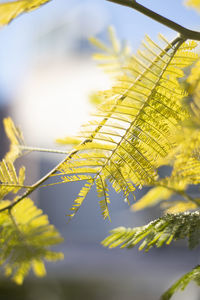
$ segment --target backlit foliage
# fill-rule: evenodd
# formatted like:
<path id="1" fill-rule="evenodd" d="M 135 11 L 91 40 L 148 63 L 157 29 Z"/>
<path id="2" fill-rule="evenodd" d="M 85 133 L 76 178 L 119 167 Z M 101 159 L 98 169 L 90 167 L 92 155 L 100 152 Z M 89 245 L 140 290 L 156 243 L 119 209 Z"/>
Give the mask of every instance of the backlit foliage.
<path id="1" fill-rule="evenodd" d="M 199 125 L 200 107 L 199 103 L 200 95 L 200 88 L 199 84 L 200 80 L 199 63 L 198 60 L 192 68 L 189 76 L 186 81 L 184 91 L 180 97 L 178 102 L 176 98 L 175 104 L 180 103 L 179 112 L 181 112 L 182 118 L 176 116 L 178 124 L 177 128 L 169 127 L 169 131 L 172 135 L 167 136 L 173 144 L 166 152 L 166 155 L 157 155 L 155 169 L 164 164 L 168 164 L 173 168 L 170 177 L 160 178 L 158 176 L 151 181 L 144 183 L 154 187 L 141 199 L 132 206 L 134 210 L 143 209 L 161 202 L 161 207 L 165 209 L 166 215 L 162 218 L 142 227 L 130 229 L 122 228 L 118 228 L 112 231 L 111 236 L 104 240 L 103 245 L 111 247 L 115 247 L 120 244 L 124 247 L 132 247 L 143 239 L 140 249 L 146 248 L 146 251 L 154 245 L 160 247 L 165 243 L 169 244 L 173 240 L 188 238 L 190 249 L 198 244 L 200 231 L 199 226 L 199 212 L 178 214 L 189 211 L 195 211 L 200 205 L 200 199 L 190 196 L 187 192 L 188 187 L 192 185 L 196 185 L 200 183 L 200 166 L 199 162 L 200 136 Z M 164 299 L 169 299 L 178 288 L 184 288 L 194 277 L 189 275 L 194 273 L 191 271 L 177 282 L 177 289 L 175 284 L 163 295 Z M 121 69 L 129 72 L 120 78 L 126 77 L 125 82 L 131 83 L 131 68 L 126 66 Z M 185 67 L 189 66 L 198 57 L 192 53 L 191 57 L 187 54 L 188 63 Z M 108 104 L 110 95 L 114 97 L 114 94 L 109 93 L 107 98 L 104 92 L 105 100 L 104 109 Z M 176 69 L 183 67 L 182 62 L 176 59 Z M 127 84 L 124 89 L 129 97 L 131 87 Z M 170 74 L 168 80 L 176 80 L 176 84 L 181 88 L 177 80 Z M 187 47 L 187 51 L 192 49 L 196 46 L 193 43 Z M 170 93 L 166 103 L 168 107 L 172 97 Z M 114 89 L 116 95 L 121 86 L 118 80 L 118 87 Z M 195 276 L 199 277 L 199 267 L 195 271 Z M 137 136 L 131 131 L 131 135 L 139 139 L 142 135 Z M 178 74 L 177 79 L 183 77 L 184 73 Z M 179 47 L 178 53 L 186 51 Z M 157 99 L 162 100 L 162 95 L 159 95 Z M 133 85 L 137 88 L 137 80 Z M 166 127 L 161 129 L 164 134 Z M 130 66 L 131 60 L 127 60 Z M 152 63 L 151 70 L 154 71 Z M 151 163 L 154 161 L 151 156 Z M 143 81 L 139 79 L 139 84 Z M 165 111 L 162 115 L 167 115 Z M 147 122 L 151 118 L 146 118 Z M 147 133 L 150 132 L 149 127 Z M 134 182 L 132 178 L 130 182 Z M 168 144 L 165 141 L 164 145 Z"/>
<path id="2" fill-rule="evenodd" d="M 115 229 L 111 231 L 111 235 L 106 238 L 102 243 L 105 246 L 112 248 L 119 246 L 122 248 L 131 248 L 141 242 L 138 250 L 143 250 L 147 251 L 154 246 L 159 248 L 165 244 L 169 245 L 173 240 L 188 239 L 189 248 L 194 248 L 199 244 L 200 240 L 200 215 L 198 211 L 193 213 L 167 214 L 160 218 L 151 222 L 144 226 L 132 228 L 128 228 L 120 227 Z"/>
<path id="3" fill-rule="evenodd" d="M 164 216 L 144 226 L 133 228 L 120 227 L 111 231 L 111 235 L 102 242 L 104 246 L 111 247 L 131 248 L 140 243 L 139 249 L 147 251 L 154 246 L 159 247 L 180 239 L 186 239 L 191 249 L 199 245 L 200 233 L 200 217 L 199 213 L 200 199 L 189 192 L 191 186 L 200 185 L 200 103 L 200 64 L 196 50 L 197 43 L 180 35 L 171 42 L 161 35 L 157 44 L 146 35 L 141 47 L 135 55 L 131 55 L 129 47 L 118 40 L 113 28 L 109 28 L 109 46 L 94 37 L 89 40 L 100 50 L 94 57 L 104 70 L 114 75 L 114 83 L 112 89 L 92 95 L 93 102 L 100 104 L 89 122 L 81 127 L 80 133 L 73 137 L 65 137 L 56 141 L 60 144 L 72 148 L 71 152 L 55 168 L 31 186 L 25 185 L 25 170 L 23 166 L 17 171 L 15 167 L 15 159 L 36 149 L 26 146 L 21 132 L 9 117 L 4 120 L 5 131 L 11 143 L 9 151 L 0 163 L 0 264 L 4 267 L 6 276 L 11 276 L 14 281 L 21 284 L 31 268 L 37 276 L 45 275 L 44 260 L 54 260 L 61 259 L 63 254 L 50 251 L 50 246 L 63 241 L 53 226 L 49 224 L 48 219 L 34 204 L 29 196 L 37 187 L 72 182 L 84 182 L 71 209 L 70 218 L 74 216 L 93 186 L 96 187 L 100 208 L 104 219 L 110 218 L 108 206 L 110 202 L 109 185 L 118 193 L 122 191 L 125 202 L 133 200 L 135 190 L 145 185 L 151 187 L 148 193 L 132 206 L 132 210 L 140 210 L 160 203 L 165 212 Z M 0 25 L 5 25 L 20 14 L 37 8 L 49 0 L 22 0 L 0 3 Z M 200 285 L 200 268 L 198 266 L 177 281 L 163 296 L 163 300 L 170 299 L 174 292 L 185 287 L 192 279 Z M 168 165 L 171 169 L 171 174 L 163 178 L 159 176 L 159 166 Z M 200 1 L 188 0 L 186 4 L 198 9 L 200 5 Z M 45 183 L 49 178 L 51 183 Z"/>
<path id="4" fill-rule="evenodd" d="M 124 42 L 123 44 L 117 37 L 115 31 L 113 27 L 109 27 L 108 30 L 109 44 L 111 45 L 108 45 L 99 40 L 99 39 L 92 37 L 89 39 L 91 44 L 97 48 L 97 49 L 102 52 L 96 53 L 92 57 L 100 64 L 98 64 L 105 72 L 113 74 L 113 72 L 116 77 L 116 74 L 121 74 L 123 75 L 125 71 L 123 68 L 127 63 L 131 55 L 131 51 L 130 47 Z"/>
<path id="5" fill-rule="evenodd" d="M 111 233 L 102 243 L 105 247 L 114 248 L 119 246 L 122 248 L 132 248 L 140 242 L 139 250 L 143 250 L 147 251 L 151 248 L 155 246 L 159 248 L 163 246 L 164 244 L 169 245 L 173 241 L 181 239 L 187 239 L 190 250 L 198 246 L 200 241 L 200 215 L 198 211 L 195 212 L 191 213 L 167 214 L 159 219 L 155 220 L 144 226 L 132 228 L 119 227 L 111 231 Z M 161 300 L 169 300 L 178 289 L 184 290 L 187 285 L 193 280 L 200 286 L 200 267 L 198 266 L 182 277 L 176 282 L 162 295 Z"/>
<path id="6" fill-rule="evenodd" d="M 10 118 L 4 119 L 4 124 L 6 133 L 11 142 L 10 150 L 5 157 L 0 163 L 0 264 L 4 267 L 6 276 L 10 276 L 17 284 L 22 284 L 25 276 L 29 273 L 31 268 L 37 276 L 44 276 L 46 273 L 44 264 L 44 260 L 55 261 L 63 258 L 63 254 L 51 251 L 50 247 L 63 241 L 59 234 L 53 226 L 49 224 L 47 216 L 43 214 L 41 210 L 36 207 L 31 199 L 26 197 L 20 202 L 18 203 L 20 192 L 25 190 L 29 191 L 31 187 L 24 185 L 25 175 L 25 167 L 22 166 L 17 173 L 14 164 L 15 160 L 22 155 L 20 145 L 24 144 L 23 136 L 20 130 L 16 128 L 13 122 Z M 8 200 L 12 197 L 14 200 Z M 14 197 L 10 196 L 15 193 Z"/>
<path id="7" fill-rule="evenodd" d="M 25 277 L 32 268 L 35 274 L 40 277 L 46 274 L 44 263 L 44 260 L 49 261 L 55 261 L 63 258 L 63 254 L 61 253 L 50 251 L 50 246 L 60 243 L 62 239 L 59 234 L 52 225 L 49 224 L 47 216 L 42 213 L 42 211 L 35 206 L 31 199 L 25 198 L 24 200 L 14 206 L 13 210 L 7 210 L 0 213 L 0 230 L 1 234 L 0 243 L 0 264 L 4 267 L 6 276 L 11 276 L 14 281 L 19 284 L 22 284 Z M 5 200 L 4 202 L 0 202 L 0 209 L 11 203 Z"/>
<path id="8" fill-rule="evenodd" d="M 188 113 L 181 105 L 181 99 L 185 96 L 185 92 L 176 79 L 184 75 L 182 68 L 189 66 L 197 57 L 191 50 L 197 46 L 194 42 L 185 43 L 180 39 L 175 39 L 171 44 L 164 37 L 160 36 L 163 48 L 155 43 L 147 36 L 141 50 L 129 59 L 125 74 L 119 77 L 111 90 L 99 93 L 103 103 L 94 115 L 94 119 L 83 126 L 78 138 L 82 139 L 82 143 L 78 145 L 59 167 L 53 176 L 60 177 L 61 182 L 66 182 L 66 176 L 75 174 L 78 176 L 87 175 L 89 179 L 81 191 L 72 208 L 72 218 L 91 188 L 95 183 L 98 191 L 100 185 L 101 205 L 103 217 L 109 216 L 108 209 L 108 196 L 107 181 L 110 181 L 116 192 L 123 191 L 126 201 L 137 187 L 146 184 L 152 184 L 158 180 L 157 170 L 162 160 L 176 147 L 175 132 L 179 122 L 188 118 Z"/>
<path id="9" fill-rule="evenodd" d="M 72 145 L 73 149 L 62 163 L 57 166 L 41 183 L 51 178 L 51 184 L 74 182 L 84 182 L 83 186 L 74 202 L 70 218 L 74 216 L 91 189 L 95 185 L 100 199 L 99 204 L 104 218 L 110 218 L 108 207 L 110 200 L 108 185 L 109 181 L 116 192 L 123 192 L 125 200 L 129 202 L 130 195 L 134 197 L 135 188 L 145 185 L 155 186 L 144 198 L 135 204 L 136 209 L 143 208 L 169 198 L 177 194 L 183 198 L 175 202 L 168 202 L 165 207 L 168 212 L 183 212 L 189 209 L 195 210 L 199 203 L 199 199 L 193 199 L 186 194 L 186 189 L 189 185 L 199 183 L 199 171 L 198 152 L 199 142 L 198 125 L 193 125 L 195 117 L 193 96 L 195 89 L 195 79 L 188 78 L 188 91 L 179 83 L 179 78 L 184 77 L 184 69 L 191 66 L 197 59 L 195 52 L 196 42 L 191 41 L 186 42 L 181 38 L 177 38 L 170 42 L 160 35 L 160 43 L 156 44 L 147 35 L 138 54 L 125 58 L 121 74 L 116 78 L 113 88 L 98 94 L 101 104 L 89 123 L 83 125 L 79 134 L 75 137 L 67 137 L 57 141 L 63 145 Z M 173 239 L 188 238 L 190 246 L 198 242 L 197 233 L 192 240 L 194 227 L 199 233 L 197 224 L 193 225 L 193 218 L 196 223 L 199 218 L 198 212 L 193 214 L 177 215 L 169 214 L 143 227 L 132 229 L 122 229 L 120 233 L 120 241 L 125 241 L 125 245 L 132 239 L 132 246 L 144 238 L 141 248 L 150 249 L 155 243 L 159 248 L 164 242 L 168 243 Z M 4 122 L 11 146 L 6 158 L 13 162 L 17 156 L 21 156 L 26 150 L 22 134 L 15 126 L 11 120 L 7 118 Z M 2 187 L 9 184 L 10 191 L 18 191 L 19 185 L 26 189 L 25 196 L 30 193 L 35 186 L 27 187 L 19 180 L 12 181 L 8 176 L 2 182 Z M 169 164 L 173 167 L 171 176 L 160 179 L 157 169 L 165 163 Z M 20 196 L 3 208 L 6 214 L 12 209 L 25 202 L 27 197 Z M 191 131 L 185 140 L 184 136 L 186 131 Z M 182 101 L 187 97 L 192 97 L 191 101 Z M 110 243 L 109 237 L 104 243 L 106 245 Z M 32 266 L 32 257 L 28 269 Z M 116 241 L 112 246 L 118 244 L 119 240 Z M 25 267 L 24 275 L 28 272 Z M 190 147 L 186 146 L 189 140 Z M 9 274 L 14 272 L 5 271 Z M 116 74 L 120 73 L 116 69 Z"/>

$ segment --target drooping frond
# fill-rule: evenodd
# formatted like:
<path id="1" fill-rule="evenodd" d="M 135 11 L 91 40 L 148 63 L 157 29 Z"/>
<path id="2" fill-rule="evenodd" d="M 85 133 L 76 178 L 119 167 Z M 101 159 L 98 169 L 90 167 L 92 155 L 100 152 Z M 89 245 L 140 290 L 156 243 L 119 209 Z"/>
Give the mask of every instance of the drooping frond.
<path id="1" fill-rule="evenodd" d="M 47 216 L 42 214 L 42 211 L 36 207 L 30 199 L 26 198 L 11 209 L 0 213 L 0 230 L 1 234 L 0 243 L 0 264 L 4 267 L 6 275 L 11 277 L 17 284 L 22 284 L 24 278 L 32 268 L 36 276 L 44 276 L 46 272 L 43 260 L 51 261 L 55 261 L 63 258 L 63 254 L 51 251 L 50 247 L 63 241 L 59 234 L 52 225 L 49 224 Z M 0 209 L 8 205 L 10 201 L 2 201 L 0 204 Z"/>
<path id="2" fill-rule="evenodd" d="M 157 178 L 156 168 L 160 165 L 159 161 L 168 155 L 171 150 L 176 146 L 175 132 L 178 126 L 178 122 L 185 120 L 188 116 L 187 112 L 183 109 L 180 101 L 185 94 L 177 79 L 183 75 L 182 68 L 190 65 L 197 57 L 191 50 L 197 45 L 193 42 L 184 43 L 178 38 L 171 43 L 161 36 L 164 46 L 157 45 L 147 36 L 142 49 L 138 51 L 137 55 L 132 57 L 126 69 L 125 75 L 121 76 L 113 88 L 100 94 L 104 100 L 104 104 L 102 104 L 94 115 L 94 119 L 86 125 L 82 126 L 82 130 L 78 136 L 82 141 L 81 145 L 76 146 L 71 153 L 53 176 L 57 176 L 59 181 L 64 176 L 84 174 L 90 176 L 93 181 L 98 187 L 100 178 L 104 178 L 104 187 L 106 182 L 110 181 L 117 192 L 123 191 L 126 200 L 134 191 L 136 186 L 140 186 L 146 184 L 153 184 Z M 107 188 L 104 191 L 104 199 L 103 212 L 107 206 L 108 193 Z M 85 197 L 81 197 L 81 201 L 77 201 L 80 205 Z M 94 186 L 91 182 L 90 187 Z"/>
<path id="3" fill-rule="evenodd" d="M 14 166 L 12 162 L 6 162 L 4 159 L 1 163 L 0 161 L 0 200 L 4 199 L 5 196 L 10 193 L 14 193 L 16 194 L 20 189 L 24 187 L 25 172 L 25 168 L 23 167 L 20 168 L 18 176 L 17 174 Z"/>
<path id="4" fill-rule="evenodd" d="M 183 291 L 191 281 L 193 281 L 198 285 L 200 285 L 200 267 L 199 265 L 197 266 L 189 272 L 184 275 L 177 281 L 162 295 L 161 300 L 167 300 L 171 299 L 171 298 L 175 292 L 179 291 L 179 290 Z"/>
<path id="5" fill-rule="evenodd" d="M 122 74 L 126 71 L 123 68 L 127 62 L 130 58 L 131 54 L 131 52 L 130 48 L 126 43 L 122 44 L 116 35 L 114 28 L 111 25 L 108 29 L 109 43 L 109 45 L 107 45 L 98 39 L 93 37 L 91 38 L 90 39 L 91 44 L 95 46 L 100 52 L 101 53 L 95 53 L 93 56 L 94 59 L 97 60 L 98 64 L 106 73 L 110 73 L 116 75 Z"/>
<path id="6" fill-rule="evenodd" d="M 132 228 L 128 228 L 120 227 L 115 229 L 111 231 L 111 235 L 106 238 L 102 243 L 105 247 L 113 248 L 119 246 L 122 248 L 130 248 L 134 247 L 138 243 L 142 242 L 139 247 L 139 250 L 143 250 L 147 251 L 154 246 L 161 247 L 164 243 L 168 245 L 170 244 L 172 240 L 188 239 L 189 246 L 191 249 L 195 247 L 199 244 L 200 240 L 200 213 L 196 211 L 192 213 L 185 213 L 173 215 L 169 214 L 164 215 L 163 217 L 153 221 L 148 224 L 144 226 Z"/>
<path id="7" fill-rule="evenodd" d="M 51 0 L 17 0 L 13 1 L 10 1 L 2 3 L 0 3 L 0 26 L 6 25 L 7 24 L 13 20 L 15 18 L 21 14 L 25 12 L 29 12 L 50 1 Z"/>
<path id="8" fill-rule="evenodd" d="M 24 140 L 23 135 L 20 129 L 16 127 L 14 123 L 10 117 L 3 119 L 3 121 L 4 129 L 8 138 L 9 138 L 10 142 L 10 148 L 8 153 L 6 154 L 5 159 L 7 161 L 14 162 L 22 153 L 20 146 L 23 145 L 24 145 Z"/>

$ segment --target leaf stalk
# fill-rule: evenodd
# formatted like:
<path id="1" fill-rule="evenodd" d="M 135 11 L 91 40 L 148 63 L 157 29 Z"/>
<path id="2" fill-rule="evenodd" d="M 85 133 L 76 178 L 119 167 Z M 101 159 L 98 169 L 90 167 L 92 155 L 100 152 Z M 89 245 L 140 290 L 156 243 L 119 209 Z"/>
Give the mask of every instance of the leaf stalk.
<path id="1" fill-rule="evenodd" d="M 107 0 L 107 1 L 126 6 L 135 10 L 136 10 L 152 19 L 177 32 L 183 37 L 187 39 L 190 39 L 200 41 L 200 32 L 194 31 L 184 27 L 173 21 L 149 9 L 138 3 L 134 0 Z"/>

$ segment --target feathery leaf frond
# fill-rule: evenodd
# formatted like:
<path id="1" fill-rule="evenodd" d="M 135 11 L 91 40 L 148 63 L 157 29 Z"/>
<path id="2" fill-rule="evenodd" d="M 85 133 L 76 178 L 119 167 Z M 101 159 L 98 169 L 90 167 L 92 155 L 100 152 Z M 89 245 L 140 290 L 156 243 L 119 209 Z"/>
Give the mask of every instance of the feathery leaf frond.
<path id="1" fill-rule="evenodd" d="M 139 246 L 139 250 L 143 250 L 147 251 L 154 246 L 161 247 L 165 242 L 168 246 L 172 240 L 188 239 L 189 246 L 191 249 L 195 247 L 199 244 L 200 240 L 200 213 L 197 211 L 192 213 L 185 213 L 173 215 L 169 214 L 164 215 L 163 217 L 153 221 L 148 224 L 144 226 L 132 228 L 128 228 L 120 227 L 115 229 L 111 231 L 111 235 L 106 238 L 102 243 L 105 247 L 113 248 L 119 246 L 122 248 L 132 248 L 137 244 L 142 241 L 141 245 Z"/>
<path id="2" fill-rule="evenodd" d="M 186 287 L 191 281 L 196 281 L 194 282 L 198 285 L 200 285 L 200 266 L 198 265 L 191 271 L 185 274 L 177 281 L 162 295 L 161 300 L 170 300 L 173 295 L 173 294 L 179 290 L 183 291 Z"/>
<path id="3" fill-rule="evenodd" d="M 52 251 L 48 248 L 63 241 L 59 234 L 52 225 L 49 224 L 47 216 L 42 214 L 41 210 L 36 208 L 32 200 L 27 198 L 17 204 L 10 210 L 5 211 L 0 213 L 0 229 L 1 233 L 0 246 L 0 265 L 3 265 L 6 275 L 11 277 L 18 284 L 22 284 L 25 276 L 28 274 L 31 268 L 37 276 L 44 276 L 46 272 L 43 260 L 51 261 L 55 261 L 63 258 L 63 254 Z M 1 201 L 0 206 L 2 208 L 10 203 L 9 201 Z"/>
<path id="4" fill-rule="evenodd" d="M 129 59 L 130 59 L 131 53 L 130 47 L 125 43 L 123 45 L 119 40 L 114 29 L 111 25 L 108 29 L 109 43 L 111 45 L 107 45 L 103 43 L 103 42 L 96 38 L 92 37 L 89 39 L 91 44 L 95 46 L 95 47 L 102 52 L 98 53 L 94 53 L 93 58 L 99 62 L 98 64 L 106 73 L 110 73 L 115 75 L 116 77 L 116 74 L 122 74 L 126 71 L 123 68 Z"/>
<path id="5" fill-rule="evenodd" d="M 166 157 L 172 149 L 176 146 L 176 142 L 174 133 L 177 128 L 178 122 L 188 118 L 188 113 L 183 109 L 180 101 L 185 94 L 177 79 L 184 75 L 182 68 L 190 65 L 197 57 L 191 50 L 197 45 L 193 42 L 184 43 L 179 37 L 170 44 L 165 38 L 161 36 L 161 40 L 165 46 L 156 45 L 148 36 L 143 44 L 143 49 L 131 58 L 124 75 L 119 78 L 118 81 L 111 90 L 100 93 L 105 101 L 94 115 L 94 119 L 90 123 L 83 126 L 82 130 L 78 136 L 82 141 L 71 153 L 57 170 L 56 176 L 67 176 L 73 174 L 84 174 L 93 177 L 93 184 L 89 183 L 90 187 L 98 181 L 96 185 L 99 186 L 100 177 L 104 179 L 104 183 L 110 181 L 117 192 L 123 191 L 126 200 L 134 191 L 136 186 L 140 186 L 146 184 L 153 184 L 157 178 L 157 168 L 160 164 L 160 159 Z M 107 204 L 108 193 L 107 188 L 104 191 L 104 204 Z M 83 202 L 83 196 L 78 201 L 79 205 Z M 86 195 L 90 189 L 88 186 Z"/>

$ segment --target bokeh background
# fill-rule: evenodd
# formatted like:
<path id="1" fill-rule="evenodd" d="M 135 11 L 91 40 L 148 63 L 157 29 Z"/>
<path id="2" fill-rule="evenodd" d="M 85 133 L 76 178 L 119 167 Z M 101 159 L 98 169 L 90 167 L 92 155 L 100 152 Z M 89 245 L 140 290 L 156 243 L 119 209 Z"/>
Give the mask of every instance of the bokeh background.
<path id="1" fill-rule="evenodd" d="M 110 79 L 97 68 L 91 57 L 94 50 L 87 39 L 91 36 L 96 36 L 106 41 L 107 26 L 113 25 L 120 39 L 128 41 L 132 51 L 136 51 L 145 34 L 156 40 L 159 32 L 172 40 L 176 33 L 131 9 L 113 4 L 104 0 L 54 0 L 39 9 L 19 17 L 9 25 L 0 30 L 0 118 L 11 116 L 23 131 L 28 146 L 56 148 L 55 139 L 76 133 L 82 123 L 86 121 L 92 108 L 87 98 L 93 91 L 110 87 Z M 198 248 L 192 252 L 188 250 L 184 241 L 170 246 L 152 250 L 148 253 L 139 253 L 137 249 L 129 250 L 116 249 L 112 250 L 105 249 L 99 244 L 108 234 L 109 230 L 117 226 L 140 226 L 159 216 L 160 212 L 158 207 L 136 213 L 131 212 L 127 204 L 122 201 L 121 195 L 112 194 L 111 215 L 112 223 L 102 220 L 95 190 L 92 190 L 75 217 L 68 225 L 66 216 L 80 186 L 72 183 L 39 190 L 32 195 L 34 199 L 65 238 L 65 242 L 58 248 L 65 253 L 65 261 L 47 265 L 48 275 L 45 279 L 37 279 L 31 274 L 25 281 L 24 285 L 19 287 L 7 280 L 1 274 L 0 281 L 0 300 L 7 300 L 76 300 L 80 299 L 129 300 L 156 300 L 171 283 L 200 262 Z M 194 11 L 187 9 L 181 0 L 162 1 L 158 0 L 144 0 L 140 3 L 191 29 L 200 30 L 200 16 Z M 27 169 L 28 182 L 32 183 L 63 159 L 62 155 L 34 153 L 24 158 Z M 199 289 L 191 283 L 184 293 L 177 293 L 173 300 L 200 300 Z M 2 158 L 8 146 L 1 124 L 0 124 L 1 152 Z M 146 189 L 142 189 L 136 193 L 138 200 Z"/>

